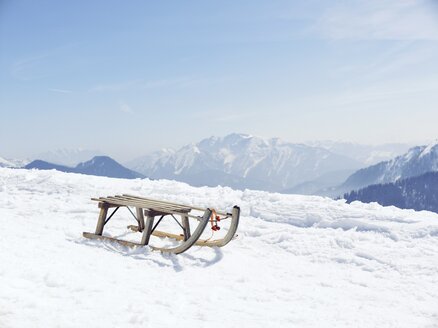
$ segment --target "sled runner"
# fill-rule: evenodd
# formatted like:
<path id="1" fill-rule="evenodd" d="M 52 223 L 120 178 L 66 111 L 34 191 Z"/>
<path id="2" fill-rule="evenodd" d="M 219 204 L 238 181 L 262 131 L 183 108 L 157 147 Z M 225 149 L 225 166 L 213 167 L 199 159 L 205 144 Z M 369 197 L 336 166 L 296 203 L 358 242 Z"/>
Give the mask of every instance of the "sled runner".
<path id="1" fill-rule="evenodd" d="M 95 232 L 96 233 L 84 232 L 83 236 L 87 238 L 114 241 L 126 246 L 144 246 L 149 245 L 152 249 L 172 253 L 179 254 L 184 252 L 194 245 L 211 247 L 213 246 L 222 247 L 229 243 L 235 236 L 239 222 L 240 209 L 237 205 L 233 207 L 231 213 L 219 211 L 186 205 L 124 194 L 113 196 L 96 198 L 92 198 L 93 201 L 97 201 L 100 212 Z M 103 231 L 105 226 L 114 215 L 121 207 L 126 207 L 138 223 L 135 225 L 128 225 L 129 230 L 142 233 L 140 242 L 133 242 L 103 235 Z M 174 219 L 182 231 L 181 234 L 160 231 L 155 228 L 166 218 Z M 178 244 L 168 247 L 159 247 L 148 244 L 152 236 L 163 238 L 167 237 L 178 242 Z M 213 239 L 214 234 L 222 228 L 218 224 L 227 219 L 229 220 L 228 230 L 224 235 L 222 232 L 222 238 Z M 199 239 L 210 223 L 211 227 L 211 237 L 204 239 Z M 108 217 L 108 210 L 114 208 L 111 214 Z M 193 222 L 197 223 L 195 228 L 192 233 Z M 136 215 L 130 208 L 132 207 L 136 208 Z M 180 217 L 181 223 L 180 222 L 177 217 Z"/>

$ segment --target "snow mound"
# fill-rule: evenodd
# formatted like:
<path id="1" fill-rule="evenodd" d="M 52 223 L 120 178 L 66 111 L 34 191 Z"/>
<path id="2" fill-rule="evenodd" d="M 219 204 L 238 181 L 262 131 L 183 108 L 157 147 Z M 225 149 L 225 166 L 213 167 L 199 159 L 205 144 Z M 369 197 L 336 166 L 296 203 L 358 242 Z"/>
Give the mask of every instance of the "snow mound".
<path id="1" fill-rule="evenodd" d="M 171 326 L 188 327 L 428 327 L 438 326 L 438 215 L 430 212 L 419 212 L 356 202 L 351 204 L 314 196 L 284 195 L 250 190 L 236 191 L 226 187 L 196 188 L 175 181 L 124 180 L 48 171 L 34 171 L 0 168 L 0 327 L 167 327 Z M 144 248 L 131 249 L 115 244 L 84 239 L 81 231 L 94 231 L 99 209 L 89 197 L 128 193 L 184 203 L 226 209 L 238 204 L 243 211 L 237 238 L 224 248 L 210 248 L 194 247 L 182 255 L 167 255 Z M 108 234 L 127 237 L 126 225 L 133 221 L 127 212 L 108 223 Z"/>

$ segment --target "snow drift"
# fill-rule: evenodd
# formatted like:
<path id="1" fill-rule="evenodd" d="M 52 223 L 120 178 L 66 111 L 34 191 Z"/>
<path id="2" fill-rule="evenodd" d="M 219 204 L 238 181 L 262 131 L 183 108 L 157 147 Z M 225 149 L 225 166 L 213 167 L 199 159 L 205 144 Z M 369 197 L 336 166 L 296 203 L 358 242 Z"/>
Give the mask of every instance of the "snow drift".
<path id="1" fill-rule="evenodd" d="M 250 190 L 236 191 L 226 187 L 196 188 L 172 181 L 128 180 L 97 177 L 53 171 L 32 171 L 0 168 L 0 327 L 167 327 L 171 326 L 188 327 L 428 327 L 438 326 L 438 215 L 356 202 L 351 204 L 315 196 L 284 195 Z M 229 208 L 237 203 L 242 209 L 238 238 L 222 249 L 194 247 L 182 255 L 166 255 L 143 248 L 130 249 L 119 245 L 84 239 L 80 234 L 95 227 L 98 209 L 89 197 L 129 193 L 182 203 Z M 114 234 L 129 234 L 125 226 L 132 221 L 128 212 L 125 217 L 113 218 L 107 232 Z"/>

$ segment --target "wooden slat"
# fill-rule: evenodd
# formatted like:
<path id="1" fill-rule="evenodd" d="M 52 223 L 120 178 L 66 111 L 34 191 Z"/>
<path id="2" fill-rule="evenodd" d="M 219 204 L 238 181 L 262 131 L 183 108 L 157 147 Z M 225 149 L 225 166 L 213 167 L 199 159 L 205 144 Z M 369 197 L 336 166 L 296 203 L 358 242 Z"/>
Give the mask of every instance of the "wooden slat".
<path id="1" fill-rule="evenodd" d="M 158 208 L 162 209 L 161 208 L 184 213 L 187 212 L 187 213 L 191 211 L 192 209 L 186 206 L 185 207 L 175 206 L 176 205 L 159 204 L 155 205 L 155 204 L 152 205 L 147 202 L 137 199 L 124 196 L 121 196 L 117 195 L 115 196 L 110 196 L 106 198 L 112 199 L 116 199 L 126 201 L 131 201 L 140 204 L 145 204 L 145 206 L 149 207 Z"/>
<path id="2" fill-rule="evenodd" d="M 108 197 L 100 197 L 99 200 L 101 202 L 105 202 L 109 204 L 116 204 L 122 202 L 125 204 L 128 204 L 128 206 L 138 206 L 144 208 L 152 209 L 170 213 L 185 213 L 190 209 L 183 210 L 179 208 L 168 206 L 164 206 L 157 204 L 149 204 L 145 202 L 139 200 L 135 200 L 125 199 L 117 197 L 110 196 Z"/>
<path id="3" fill-rule="evenodd" d="M 137 198 L 142 200 L 146 200 L 150 202 L 154 202 L 158 203 L 167 204 L 185 207 L 191 208 L 195 210 L 203 211 L 207 210 L 205 208 L 197 207 L 189 205 L 186 205 L 174 203 L 167 201 L 156 200 L 154 199 L 143 197 L 135 196 L 127 194 L 123 194 L 123 196 L 128 196 L 133 198 Z M 223 216 L 231 216 L 231 213 L 225 213 L 220 211 L 216 211 L 217 214 Z"/>
<path id="4" fill-rule="evenodd" d="M 133 198 L 125 196 L 120 196 L 116 195 L 118 196 L 112 196 L 95 198 L 91 198 L 91 200 L 98 201 L 100 202 L 105 201 L 111 203 L 111 201 L 115 199 L 132 202 L 132 204 L 141 204 L 146 208 L 163 208 L 175 210 L 182 212 L 186 212 L 191 210 L 193 209 L 189 206 L 183 205 L 178 205 L 163 203 L 155 202 L 151 202 L 144 200 L 136 198 Z M 201 210 L 204 211 L 206 210 Z"/>
<path id="5" fill-rule="evenodd" d="M 177 204 L 169 204 L 165 202 L 157 201 L 150 201 L 142 199 L 138 197 L 123 195 L 117 195 L 113 197 L 110 196 L 109 198 L 115 198 L 129 200 L 135 201 L 147 204 L 151 206 L 158 206 L 164 208 L 174 209 L 182 211 L 186 211 L 190 212 L 193 208 L 193 207 L 185 205 Z M 203 212 L 206 210 L 204 209 L 199 210 Z"/>
<path id="6" fill-rule="evenodd" d="M 122 197 L 127 200 L 131 199 L 134 201 L 140 201 L 141 204 L 145 204 L 145 207 L 154 206 L 152 205 L 160 206 L 163 208 L 171 208 L 175 207 L 179 208 L 196 210 L 205 212 L 203 211 L 207 210 L 204 208 L 181 204 L 165 201 L 158 200 L 126 194 L 122 194 L 124 195 L 119 195 L 106 197 L 90 198 L 95 201 L 102 201 L 102 199 L 109 199 Z M 220 211 L 216 211 L 217 214 L 223 216 L 231 216 L 231 213 L 227 213 Z"/>
<path id="7" fill-rule="evenodd" d="M 144 206 L 145 208 L 149 208 L 159 210 L 161 209 L 170 213 L 178 214 L 185 213 L 190 211 L 189 207 L 185 205 L 177 205 L 179 206 L 183 206 L 184 211 L 179 210 L 174 208 L 174 205 L 160 204 L 159 203 L 159 207 L 154 205 L 148 204 L 150 203 L 140 199 L 135 199 L 135 197 L 131 197 L 123 196 L 115 195 L 117 196 L 101 197 L 98 200 L 110 202 L 113 200 L 118 200 L 122 201 L 131 202 L 129 206 L 135 206 L 138 204 Z M 227 219 L 233 215 L 230 213 L 216 212 L 216 214 L 223 216 L 221 220 Z M 186 216 L 190 217 L 195 218 L 199 220 L 199 216 L 193 216 L 189 214 Z M 199 208 L 195 208 L 196 211 L 200 210 Z"/>
<path id="8" fill-rule="evenodd" d="M 92 200 L 97 200 L 95 201 L 103 202 L 109 204 L 115 204 L 121 206 L 126 206 L 141 207 L 143 208 L 155 210 L 159 212 L 162 212 L 170 214 L 177 214 L 181 215 L 183 214 L 195 219 L 200 220 L 199 216 L 192 215 L 185 212 L 177 211 L 165 208 L 160 208 L 156 206 L 148 206 L 144 203 L 134 201 L 122 200 L 123 199 L 108 198 L 101 197 L 98 199 L 92 198 Z"/>

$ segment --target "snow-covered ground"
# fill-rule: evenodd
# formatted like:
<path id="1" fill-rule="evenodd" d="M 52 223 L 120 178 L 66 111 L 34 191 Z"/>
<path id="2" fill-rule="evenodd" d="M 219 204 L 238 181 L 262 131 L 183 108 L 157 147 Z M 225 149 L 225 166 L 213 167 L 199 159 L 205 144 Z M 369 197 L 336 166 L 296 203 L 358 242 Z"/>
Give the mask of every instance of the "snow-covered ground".
<path id="1" fill-rule="evenodd" d="M 228 188 L 196 188 L 172 181 L 124 180 L 62 173 L 54 171 L 31 171 L 0 168 L 0 327 L 279 327 L 438 327 L 438 215 L 369 204 L 354 203 L 350 205 L 343 202 L 314 196 L 283 195 L 256 191 L 235 191 Z M 128 193 L 227 210 L 235 204 L 241 206 L 242 216 L 237 238 L 224 248 L 192 248 L 182 255 L 167 255 L 144 248 L 132 249 L 110 243 L 83 239 L 82 231 L 94 231 L 98 213 L 97 205 L 89 197 L 111 195 Z M 108 232 L 130 238 L 140 238 L 133 233 L 127 235 L 126 225 L 134 222 L 127 211 L 109 221 Z"/>

